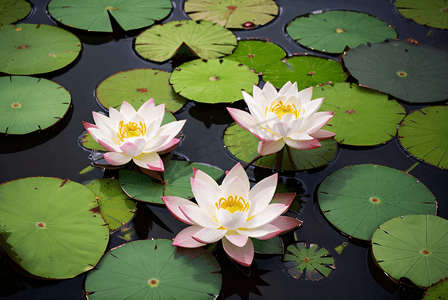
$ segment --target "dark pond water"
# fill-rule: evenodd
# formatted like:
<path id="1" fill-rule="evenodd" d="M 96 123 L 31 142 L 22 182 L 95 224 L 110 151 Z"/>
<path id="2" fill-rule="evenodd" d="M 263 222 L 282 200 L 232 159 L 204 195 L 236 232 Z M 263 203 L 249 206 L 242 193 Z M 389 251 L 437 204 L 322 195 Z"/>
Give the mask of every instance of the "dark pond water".
<path id="1" fill-rule="evenodd" d="M 223 278 L 221 299 L 418 299 L 418 295 L 398 292 L 398 286 L 387 278 L 373 263 L 370 258 L 369 245 L 350 242 L 340 255 L 333 248 L 349 240 L 333 228 L 322 216 L 317 206 L 314 195 L 318 185 L 328 174 L 345 166 L 366 163 L 380 164 L 405 171 L 418 161 L 409 156 L 400 146 L 396 137 L 383 145 L 357 148 L 344 146 L 339 148 L 338 153 L 329 166 L 312 172 L 281 173 L 283 180 L 295 180 L 302 191 L 303 208 L 297 218 L 304 221 L 303 227 L 295 231 L 299 240 L 316 243 L 328 249 L 335 259 L 336 271 L 327 279 L 317 282 L 296 280 L 282 271 L 281 255 L 257 255 L 248 277 L 248 269 L 240 270 L 219 249 L 214 252 L 222 268 Z M 78 36 L 83 43 L 83 50 L 76 61 L 63 69 L 43 76 L 64 86 L 71 93 L 73 106 L 68 116 L 50 130 L 21 137 L 0 136 L 0 182 L 31 176 L 47 176 L 70 179 L 79 182 L 98 178 L 115 176 L 117 172 L 97 169 L 84 174 L 78 173 L 89 165 L 88 153 L 78 146 L 77 138 L 83 130 L 82 121 L 92 121 L 91 112 L 101 110 L 94 97 L 94 90 L 101 81 L 117 72 L 137 68 L 150 68 L 172 71 L 171 61 L 161 64 L 144 61 L 133 51 L 133 40 L 140 30 L 125 33 L 118 28 L 114 34 L 89 33 L 59 25 L 46 12 L 47 0 L 33 0 L 34 10 L 23 22 L 56 25 L 69 30 Z M 348 10 L 364 12 L 377 17 L 394 27 L 397 31 L 401 40 L 412 38 L 420 42 L 444 48 L 448 47 L 448 32 L 419 25 L 405 19 L 397 13 L 391 0 L 315 0 L 311 1 L 277 0 L 281 14 L 271 23 L 256 29 L 234 32 L 240 39 L 249 38 L 267 39 L 279 45 L 289 54 L 311 52 L 290 40 L 285 34 L 285 25 L 296 17 L 317 10 Z M 222 140 L 223 131 L 232 121 L 223 105 L 211 105 L 189 102 L 181 111 L 175 114 L 178 119 L 188 119 L 183 131 L 186 139 L 176 151 L 190 160 L 215 165 L 223 169 L 230 169 L 236 162 L 223 147 Z M 85 299 L 82 290 L 85 273 L 71 280 L 43 280 L 26 277 L 12 269 L 4 256 L 0 263 L 0 297 L 7 299 L 63 299 L 78 300 Z M 137 215 L 131 224 L 136 232 L 137 239 L 156 238 L 172 239 L 185 225 L 174 219 L 165 208 L 153 205 L 139 204 Z M 410 173 L 431 189 L 439 204 L 438 215 L 448 219 L 448 206 L 447 192 L 448 172 L 420 162 Z M 183 1 L 175 0 L 173 12 L 163 22 L 175 20 L 189 19 L 183 11 Z M 119 230 L 111 238 L 109 249 L 124 243 Z M 265 178 L 271 171 L 249 170 L 252 179 Z M 409 111 L 422 107 L 418 105 L 406 105 L 400 102 Z M 338 60 L 337 55 L 318 55 Z M 240 102 L 235 106 L 244 107 Z"/>

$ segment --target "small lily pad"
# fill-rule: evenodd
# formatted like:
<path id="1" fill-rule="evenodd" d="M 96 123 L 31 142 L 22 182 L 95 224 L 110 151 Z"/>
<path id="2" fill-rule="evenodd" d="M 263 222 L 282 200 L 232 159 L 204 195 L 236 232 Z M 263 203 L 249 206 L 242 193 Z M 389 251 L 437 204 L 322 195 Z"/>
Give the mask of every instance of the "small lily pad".
<path id="1" fill-rule="evenodd" d="M 218 25 L 205 21 L 201 22 L 197 22 L 190 20 L 184 20 L 180 21 L 172 21 L 165 24 L 154 26 L 146 30 L 135 39 L 135 51 L 144 58 L 150 60 L 160 62 L 166 61 L 176 55 L 182 45 L 186 45 L 192 54 L 204 59 L 215 59 L 231 53 L 237 44 L 236 37 L 232 32 Z"/>
<path id="2" fill-rule="evenodd" d="M 100 83 L 96 90 L 96 96 L 100 104 L 105 108 L 113 107 L 119 109 L 124 101 L 128 101 L 137 111 L 140 106 L 151 98 L 153 98 L 156 105 L 165 103 L 165 108 L 171 112 L 175 112 L 181 108 L 187 101 L 176 93 L 174 91 L 169 83 L 171 73 L 160 70 L 146 69 L 134 69 L 114 74 Z"/>
<path id="3" fill-rule="evenodd" d="M 322 111 L 332 111 L 335 113 L 333 118 L 322 128 L 330 131 L 336 133 L 335 140 L 342 144 L 355 145 L 375 145 L 384 143 L 395 136 L 399 125 L 406 113 L 403 107 L 396 100 L 388 100 L 388 95 L 372 90 L 360 87 L 358 85 L 349 83 L 338 83 L 333 86 L 329 85 L 313 88 L 313 98 L 319 98 L 324 97 L 325 99 L 320 109 Z"/>
<path id="4" fill-rule="evenodd" d="M 186 299 L 211 300 L 216 298 L 220 291 L 222 283 L 219 264 L 211 254 L 202 248 L 189 249 L 172 246 L 172 240 L 144 240 L 131 242 L 113 249 L 105 255 L 95 269 L 87 274 L 85 285 L 85 290 L 89 300 L 132 299 L 150 300 L 155 299 L 166 300 L 164 299 L 177 300 Z"/>
<path id="5" fill-rule="evenodd" d="M 448 221 L 440 217 L 432 215 L 409 215 L 394 218 L 381 225 L 374 233 L 372 239 L 372 254 L 380 268 L 381 268 L 393 279 L 397 281 L 402 277 L 406 277 L 419 287 L 428 287 L 442 279 L 448 277 L 448 257 L 446 251 L 448 244 Z"/>
<path id="6" fill-rule="evenodd" d="M 119 228 L 130 220 L 134 215 L 136 211 L 136 203 L 130 199 L 122 190 L 119 181 L 116 179 L 105 178 L 103 179 L 98 179 L 90 181 L 84 185 L 87 187 L 95 194 L 100 206 L 100 212 L 109 226 L 110 230 L 113 231 Z"/>
<path id="7" fill-rule="evenodd" d="M 10 25 L 0 26 L 0 43 L 2 46 L 0 49 L 0 72 L 16 75 L 25 75 L 47 73 L 61 68 L 71 63 L 78 56 L 81 49 L 81 42 L 75 35 L 63 29 L 52 26 L 40 24 L 29 24 L 22 23 L 15 25 Z"/>
<path id="8" fill-rule="evenodd" d="M 444 29 L 448 29 L 448 18 L 447 14 L 448 8 L 448 4 L 446 0 L 418 1 L 420 0 L 396 0 L 394 4 L 399 12 L 407 19 L 412 19 L 419 24 Z"/>
<path id="9" fill-rule="evenodd" d="M 223 171 L 217 168 L 203 164 L 184 161 L 179 161 L 171 160 L 165 164 L 164 178 L 164 182 L 158 181 L 140 172 L 135 172 L 127 170 L 120 170 L 119 175 L 119 180 L 122 188 L 127 195 L 135 200 L 152 203 L 164 204 L 161 198 L 163 196 L 175 196 L 185 198 L 193 197 L 193 193 L 191 189 L 191 185 L 190 178 L 193 177 L 193 168 L 203 171 L 216 180 L 220 178 L 224 173 Z"/>
<path id="10" fill-rule="evenodd" d="M 422 300 L 448 300 L 448 278 L 446 278 L 442 280 L 433 285 L 426 291 Z"/>
<path id="11" fill-rule="evenodd" d="M 0 0 L 0 25 L 7 25 L 13 23 L 26 17 L 31 11 L 31 5 L 28 1 L 22 0 Z"/>
<path id="12" fill-rule="evenodd" d="M 314 281 L 318 281 L 328 277 L 335 268 L 334 263 L 334 259 L 328 251 L 320 245 L 302 242 L 298 242 L 287 247 L 288 253 L 284 254 L 283 259 L 283 266 L 288 274 L 297 279 L 301 279 Z"/>
<path id="13" fill-rule="evenodd" d="M 0 132 L 7 134 L 26 134 L 31 132 L 48 128 L 58 122 L 66 114 L 70 107 L 71 103 L 70 93 L 61 86 L 56 83 L 46 79 L 20 76 L 13 76 L 9 77 L 0 77 Z"/>
<path id="14" fill-rule="evenodd" d="M 1 233 L 0 244 L 12 259 L 32 275 L 47 278 L 71 278 L 94 267 L 100 259 L 106 249 L 109 239 L 109 230 L 106 223 L 97 211 L 98 203 L 93 192 L 86 187 L 73 181 L 47 177 L 30 177 L 7 182 L 0 185 L 0 235 Z"/>
<path id="15" fill-rule="evenodd" d="M 368 15 L 363 13 L 348 11 L 327 11 L 322 13 L 297 18 L 288 25 L 286 29 L 287 33 L 295 40 L 302 45 L 315 50 L 331 53 L 342 53 L 346 47 L 354 48 L 361 44 L 382 42 L 388 39 L 393 39 L 397 38 L 397 34 L 394 29 L 377 18 Z"/>
<path id="16" fill-rule="evenodd" d="M 276 236 L 276 237 L 269 239 L 265 240 L 261 240 L 254 238 L 251 239 L 254 247 L 254 251 L 258 253 L 265 254 L 283 254 L 284 252 L 284 247 L 283 242 L 280 236 Z"/>
<path id="17" fill-rule="evenodd" d="M 213 0 L 209 1 L 199 0 L 188 0 L 185 4 L 185 11 L 192 20 L 206 20 L 220 25 L 226 28 L 249 29 L 259 25 L 263 25 L 271 21 L 277 15 L 279 10 L 277 4 L 272 0 L 246 0 L 242 1 L 238 0 Z"/>
<path id="18" fill-rule="evenodd" d="M 198 102 L 209 103 L 231 103 L 243 99 L 242 90 L 251 92 L 254 84 L 258 84 L 258 75 L 251 72 L 249 68 L 243 64 L 229 60 L 216 59 L 205 61 L 198 59 L 183 64 L 174 70 L 170 80 L 170 82 L 176 92 L 187 98 Z"/>
<path id="19" fill-rule="evenodd" d="M 48 6 L 48 10 L 51 16 L 58 21 L 68 26 L 90 31 L 107 32 L 112 32 L 111 18 L 115 19 L 122 29 L 126 31 L 140 28 L 152 25 L 156 20 L 160 20 L 164 18 L 170 13 L 172 6 L 170 0 L 128 0 L 124 1 L 120 0 L 106 0 L 102 1 L 80 0 L 52 0 Z"/>
<path id="20" fill-rule="evenodd" d="M 323 58 L 304 55 L 291 57 L 285 60 L 270 64 L 263 73 L 263 80 L 271 82 L 278 90 L 289 81 L 293 82 L 297 82 L 298 90 L 301 90 L 311 86 L 341 82 L 345 81 L 348 76 L 343 70 L 340 63 L 330 59 Z"/>
<path id="21" fill-rule="evenodd" d="M 448 106 L 434 106 L 423 108 L 413 112 L 406 116 L 401 125 L 398 132 L 399 140 L 402 146 L 410 153 L 418 159 L 443 169 L 448 169 L 448 163 Z"/>

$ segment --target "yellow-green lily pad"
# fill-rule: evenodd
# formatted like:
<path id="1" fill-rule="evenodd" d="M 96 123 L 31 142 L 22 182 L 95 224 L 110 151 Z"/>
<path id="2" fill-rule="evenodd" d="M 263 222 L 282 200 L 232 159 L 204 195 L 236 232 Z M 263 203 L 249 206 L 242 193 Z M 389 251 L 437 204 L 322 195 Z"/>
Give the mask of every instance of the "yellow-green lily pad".
<path id="1" fill-rule="evenodd" d="M 419 24 L 444 29 L 448 29 L 448 2 L 445 0 L 433 0 L 429 1 L 411 0 L 396 0 L 394 4 L 401 15 L 402 14 L 405 18 L 413 20 Z"/>
<path id="2" fill-rule="evenodd" d="M 0 25 L 7 25 L 13 23 L 26 17 L 31 11 L 31 5 L 28 1 L 22 0 L 0 0 Z"/>

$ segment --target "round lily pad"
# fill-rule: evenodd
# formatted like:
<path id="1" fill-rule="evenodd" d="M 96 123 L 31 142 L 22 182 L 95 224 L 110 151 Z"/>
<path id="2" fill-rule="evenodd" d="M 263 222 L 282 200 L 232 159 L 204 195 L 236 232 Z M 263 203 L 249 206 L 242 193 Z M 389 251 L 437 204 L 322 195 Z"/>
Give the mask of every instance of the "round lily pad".
<path id="1" fill-rule="evenodd" d="M 362 165 L 349 166 L 332 173 L 322 182 L 318 190 L 318 201 L 320 208 L 324 215 L 331 224 L 348 235 L 363 240 L 370 240 L 374 231 L 379 225 L 396 216 L 414 214 L 436 214 L 437 204 L 433 195 L 420 181 L 403 171 L 379 165 L 364 164 Z"/>
<path id="2" fill-rule="evenodd" d="M 310 150 L 299 150 L 284 146 L 280 153 L 276 153 L 262 157 L 255 162 L 256 166 L 266 167 L 271 169 L 276 165 L 277 155 L 282 155 L 282 158 L 279 170 L 288 171 L 306 170 L 324 166 L 328 164 L 336 154 L 338 146 L 335 140 L 331 139 L 320 142 L 322 146 L 318 148 Z M 225 146 L 229 151 L 233 155 L 238 159 L 244 162 L 249 163 L 259 155 L 257 151 L 259 140 L 248 131 L 242 128 L 238 124 L 233 123 L 225 130 L 223 140 Z"/>
<path id="3" fill-rule="evenodd" d="M 286 272 L 295 278 L 314 281 L 318 281 L 328 277 L 335 268 L 335 262 L 328 250 L 319 245 L 305 242 L 298 242 L 287 247 L 287 252 L 283 257 L 283 266 Z"/>
<path id="4" fill-rule="evenodd" d="M 347 51 L 343 58 L 345 65 L 351 74 L 358 80 L 360 85 L 366 86 L 370 88 L 382 91 L 402 100 L 413 103 L 419 102 L 426 103 L 443 100 L 448 98 L 448 51 L 420 43 L 417 44 L 405 41 L 389 41 L 389 42 L 367 45 L 361 45 L 354 49 Z"/>
<path id="5" fill-rule="evenodd" d="M 330 59 L 302 55 L 300 56 L 294 56 L 283 61 L 285 62 L 280 61 L 268 65 L 263 73 L 263 80 L 271 82 L 278 90 L 289 81 L 293 82 L 297 82 L 298 90 L 304 89 L 307 87 L 330 83 L 343 82 L 349 76 L 344 72 L 340 63 Z"/>
<path id="6" fill-rule="evenodd" d="M 146 69 L 134 69 L 114 74 L 101 82 L 96 90 L 96 96 L 100 104 L 107 109 L 111 107 L 118 109 L 125 100 L 137 110 L 140 106 L 151 98 L 153 98 L 156 105 L 165 103 L 165 108 L 171 112 L 175 112 L 181 108 L 187 101 L 176 93 L 174 91 L 169 83 L 171 73 L 160 70 Z"/>
<path id="7" fill-rule="evenodd" d="M 440 217 L 432 215 L 409 215 L 394 218 L 382 224 L 374 233 L 372 239 L 372 254 L 380 268 L 381 268 L 393 279 L 397 281 L 402 277 L 406 277 L 419 287 L 428 287 L 442 279 L 448 277 L 448 256 L 446 250 L 448 246 L 448 221 Z"/>
<path id="8" fill-rule="evenodd" d="M 81 43 L 75 35 L 63 29 L 53 26 L 37 24 L 22 24 L 0 26 L 0 43 L 2 46 L 0 49 L 0 71 L 8 74 L 21 75 L 37 74 L 50 72 L 61 68 L 71 63 L 78 56 L 81 49 Z"/>
<path id="9" fill-rule="evenodd" d="M 136 211 L 136 203 L 130 199 L 122 190 L 119 181 L 116 179 L 105 178 L 103 179 L 98 179 L 90 181 L 84 185 L 88 188 L 95 194 L 99 204 L 100 212 L 109 226 L 110 230 L 113 231 L 119 228 L 130 220 L 134 215 Z"/>
<path id="10" fill-rule="evenodd" d="M 0 185 L 0 244 L 8 255 L 25 270 L 33 275 L 48 278 L 71 278 L 94 267 L 100 259 L 107 246 L 109 238 L 109 231 L 106 223 L 97 211 L 98 203 L 93 192 L 86 187 L 73 181 L 46 177 L 31 177 L 7 182 Z"/>
<path id="11" fill-rule="evenodd" d="M 446 0 L 418 1 L 420 0 L 396 0 L 394 4 L 399 12 L 407 19 L 412 19 L 419 24 L 444 29 L 448 29 L 448 16 L 447 18 L 448 6 Z"/>
<path id="12" fill-rule="evenodd" d="M 263 25 L 271 21 L 277 15 L 279 10 L 277 4 L 272 0 L 246 0 L 242 1 L 238 0 L 213 0 L 209 1 L 197 0 L 188 0 L 185 4 L 185 11 L 192 20 L 206 20 L 220 25 L 226 28 L 250 29 L 258 25 Z"/>
<path id="13" fill-rule="evenodd" d="M 258 73 L 263 72 L 269 64 L 280 60 L 286 56 L 285 51 L 276 44 L 262 41 L 250 40 L 245 41 L 239 41 L 237 46 L 234 51 L 231 55 L 224 57 L 227 59 L 240 62 L 249 67 Z"/>
<path id="14" fill-rule="evenodd" d="M 120 0 L 105 0 L 101 1 L 81 0 L 52 0 L 48 6 L 48 10 L 51 16 L 58 21 L 68 26 L 90 31 L 107 32 L 112 32 L 111 18 L 115 19 L 121 28 L 126 31 L 140 28 L 152 25 L 156 20 L 160 20 L 164 18 L 170 13 L 172 6 L 170 0 L 128 0 L 124 1 Z"/>
<path id="15" fill-rule="evenodd" d="M 433 285 L 426 291 L 422 300 L 448 300 L 448 278 L 446 278 L 442 280 Z"/>
<path id="16" fill-rule="evenodd" d="M 346 47 L 354 48 L 361 44 L 382 42 L 388 39 L 393 39 L 397 38 L 397 34 L 394 29 L 377 18 L 368 15 L 363 13 L 348 11 L 327 11 L 322 13 L 297 18 L 288 25 L 286 29 L 287 33 L 295 40 L 302 45 L 315 50 L 331 53 L 342 53 Z"/>
<path id="17" fill-rule="evenodd" d="M 119 180 L 122 188 L 127 195 L 132 198 L 139 201 L 161 204 L 164 204 L 161 198 L 163 196 L 175 196 L 185 198 L 193 197 L 193 193 L 191 189 L 191 185 L 190 178 L 193 177 L 193 168 L 203 171 L 212 177 L 213 179 L 218 180 L 224 173 L 222 170 L 214 167 L 203 164 L 184 161 L 179 161 L 171 160 L 165 164 L 164 178 L 164 182 L 158 181 L 140 172 L 135 172 L 127 170 L 120 170 L 119 175 Z"/>
<path id="18" fill-rule="evenodd" d="M 231 53 L 237 44 L 236 37 L 232 32 L 218 25 L 207 22 L 197 22 L 190 20 L 184 20 L 180 21 L 172 21 L 165 24 L 154 26 L 146 30 L 135 39 L 135 49 L 139 55 L 146 59 L 159 62 L 163 62 L 175 56 L 181 47 L 185 45 L 192 54 L 204 59 L 214 59 Z"/>
<path id="19" fill-rule="evenodd" d="M 420 109 L 411 113 L 405 117 L 398 132 L 399 140 L 402 146 L 411 154 L 418 159 L 443 169 L 448 168 L 448 106 L 434 106 Z"/>
<path id="20" fill-rule="evenodd" d="M 250 71 L 248 67 L 243 64 L 229 60 L 216 59 L 205 61 L 198 59 L 183 64 L 174 70 L 170 80 L 170 82 L 176 92 L 187 98 L 198 102 L 209 103 L 232 103 L 235 101 L 243 99 L 242 90 L 251 92 L 254 84 L 258 84 L 258 75 Z"/>
<path id="21" fill-rule="evenodd" d="M 31 5 L 28 1 L 22 0 L 0 0 L 0 25 L 7 25 L 13 23 L 26 17 L 31 11 Z"/>
<path id="22" fill-rule="evenodd" d="M 9 77 L 0 77 L 0 132 L 7 134 L 24 134 L 39 130 L 43 130 L 55 124 L 66 114 L 70 107 L 71 101 L 70 93 L 61 86 L 56 83 L 46 79 L 20 76 L 13 76 Z"/>
<path id="23" fill-rule="evenodd" d="M 313 88 L 313 98 L 319 98 L 324 97 L 325 99 L 320 109 L 322 111 L 332 111 L 335 113 L 333 118 L 327 123 L 323 129 L 336 133 L 335 140 L 342 144 L 355 145 L 375 145 L 383 143 L 391 139 L 396 135 L 398 126 L 406 114 L 404 109 L 396 100 L 388 100 L 388 95 L 373 90 L 360 87 L 358 85 L 349 83 L 338 83 L 333 86 L 329 85 Z"/>
<path id="24" fill-rule="evenodd" d="M 283 254 L 284 252 L 284 247 L 283 242 L 280 236 L 276 236 L 276 237 L 265 240 L 260 240 L 255 238 L 251 238 L 254 247 L 254 251 L 258 253 L 265 254 Z"/>
<path id="25" fill-rule="evenodd" d="M 95 269 L 87 274 L 85 285 L 85 290 L 89 300 L 132 299 L 150 300 L 155 299 L 168 299 L 172 300 L 189 299 L 200 300 L 215 299 L 220 292 L 222 281 L 219 264 L 211 254 L 202 248 L 189 249 L 172 246 L 172 240 L 155 239 L 157 240 L 144 240 L 131 242 L 113 249 L 105 255 Z"/>

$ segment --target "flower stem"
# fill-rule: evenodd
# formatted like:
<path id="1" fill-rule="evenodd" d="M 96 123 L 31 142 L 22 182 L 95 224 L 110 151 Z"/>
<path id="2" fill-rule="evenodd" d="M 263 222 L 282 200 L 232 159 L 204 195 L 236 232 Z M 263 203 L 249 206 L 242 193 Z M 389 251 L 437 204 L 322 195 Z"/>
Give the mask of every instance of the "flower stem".
<path id="1" fill-rule="evenodd" d="M 263 156 L 259 155 L 257 156 L 250 162 L 244 167 L 244 170 L 247 170 L 249 166 L 250 166 L 254 163 L 260 158 Z"/>
<path id="2" fill-rule="evenodd" d="M 284 150 L 282 149 L 276 153 L 276 158 L 275 163 L 273 168 L 277 170 L 280 170 L 283 158 L 283 156 Z"/>
<path id="3" fill-rule="evenodd" d="M 287 145 L 285 145 L 289 160 L 290 160 L 291 165 L 294 170 L 297 170 L 298 169 L 294 162 L 290 149 L 291 148 Z"/>

